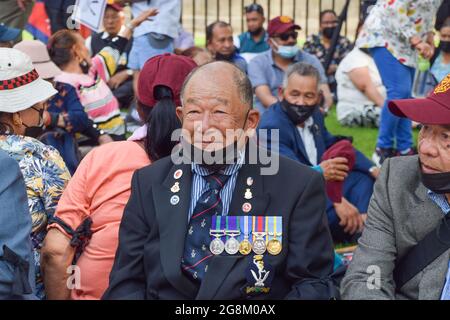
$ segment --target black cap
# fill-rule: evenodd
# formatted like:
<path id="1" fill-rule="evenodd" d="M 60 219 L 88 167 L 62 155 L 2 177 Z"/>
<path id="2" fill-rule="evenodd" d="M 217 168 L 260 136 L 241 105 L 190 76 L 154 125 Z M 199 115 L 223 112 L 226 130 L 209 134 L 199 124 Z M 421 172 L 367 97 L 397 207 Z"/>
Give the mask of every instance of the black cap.
<path id="1" fill-rule="evenodd" d="M 245 13 L 257 12 L 261 14 L 262 15 L 264 15 L 264 11 L 263 7 L 259 4 L 255 3 L 253 3 L 245 7 Z"/>

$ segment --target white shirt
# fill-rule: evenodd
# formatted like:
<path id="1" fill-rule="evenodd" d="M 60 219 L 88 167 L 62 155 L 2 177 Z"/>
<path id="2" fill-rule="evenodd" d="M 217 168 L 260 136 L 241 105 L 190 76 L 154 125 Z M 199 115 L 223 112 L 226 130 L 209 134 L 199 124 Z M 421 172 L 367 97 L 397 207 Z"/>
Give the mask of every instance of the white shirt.
<path id="1" fill-rule="evenodd" d="M 367 105 L 373 106 L 376 104 L 367 98 L 353 83 L 347 74 L 356 68 L 367 67 L 369 70 L 369 74 L 372 81 L 382 96 L 386 99 L 386 90 L 382 83 L 382 80 L 376 65 L 372 57 L 362 51 L 358 48 L 354 48 L 351 52 L 349 52 L 341 62 L 336 72 L 337 92 L 338 97 L 337 110 L 337 116 L 338 120 L 342 120 L 350 114 L 362 111 L 364 106 Z"/>
<path id="2" fill-rule="evenodd" d="M 314 136 L 312 132 L 310 127 L 314 124 L 313 118 L 309 117 L 304 123 L 304 127 L 297 126 L 297 128 L 302 139 L 308 158 L 310 162 L 313 166 L 317 166 L 317 149 L 315 143 Z"/>

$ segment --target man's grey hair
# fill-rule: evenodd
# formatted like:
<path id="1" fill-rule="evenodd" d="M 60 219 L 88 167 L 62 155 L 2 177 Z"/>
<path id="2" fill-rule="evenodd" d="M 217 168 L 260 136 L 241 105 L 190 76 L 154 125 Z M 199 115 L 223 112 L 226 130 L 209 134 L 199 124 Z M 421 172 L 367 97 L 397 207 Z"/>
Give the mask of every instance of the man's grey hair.
<path id="1" fill-rule="evenodd" d="M 203 69 L 207 67 L 211 64 L 218 63 L 224 63 L 228 64 L 233 67 L 233 74 L 232 78 L 235 85 L 239 92 L 239 96 L 242 103 L 250 108 L 253 108 L 253 92 L 252 85 L 249 79 L 245 73 L 239 68 L 235 64 L 225 61 L 214 61 L 203 65 L 196 68 L 188 75 L 183 84 L 180 96 L 181 96 L 182 107 L 184 104 L 184 97 L 185 89 L 187 85 L 195 74 Z"/>
<path id="2" fill-rule="evenodd" d="M 288 81 L 291 75 L 296 74 L 300 76 L 306 77 L 308 76 L 313 77 L 317 80 L 317 84 L 319 88 L 320 80 L 320 75 L 318 70 L 313 65 L 301 62 L 297 62 L 297 63 L 290 65 L 286 71 L 284 77 L 282 87 L 284 89 L 288 86 Z"/>

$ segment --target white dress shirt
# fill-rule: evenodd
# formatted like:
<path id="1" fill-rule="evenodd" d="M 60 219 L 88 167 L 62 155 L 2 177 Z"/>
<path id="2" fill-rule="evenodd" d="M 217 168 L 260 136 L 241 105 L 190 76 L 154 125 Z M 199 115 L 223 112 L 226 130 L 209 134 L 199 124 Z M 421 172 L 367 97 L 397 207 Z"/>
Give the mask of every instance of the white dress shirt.
<path id="1" fill-rule="evenodd" d="M 312 132 L 310 127 L 314 124 L 313 118 L 309 117 L 304 123 L 304 127 L 297 126 L 297 128 L 302 139 L 308 158 L 310 162 L 313 166 L 317 166 L 317 149 L 315 143 L 314 136 Z"/>

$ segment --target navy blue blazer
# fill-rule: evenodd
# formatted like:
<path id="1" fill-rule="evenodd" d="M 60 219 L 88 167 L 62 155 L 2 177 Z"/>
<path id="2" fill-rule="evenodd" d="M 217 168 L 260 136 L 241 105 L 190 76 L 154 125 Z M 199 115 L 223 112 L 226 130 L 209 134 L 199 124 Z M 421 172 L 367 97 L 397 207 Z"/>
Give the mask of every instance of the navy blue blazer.
<path id="1" fill-rule="evenodd" d="M 312 166 L 307 155 L 305 147 L 297 128 L 282 109 L 279 101 L 271 106 L 268 111 L 263 114 L 259 125 L 259 129 L 279 129 L 279 153 L 284 156 L 297 161 L 308 166 Z M 319 163 L 325 151 L 336 142 L 338 141 L 338 138 L 332 135 L 326 128 L 324 122 L 324 118 L 319 109 L 312 114 L 314 123 L 311 128 L 314 138 L 317 151 L 317 163 Z M 370 174 L 369 170 L 374 164 L 356 149 L 356 160 L 353 170 L 359 171 Z M 272 137 L 269 130 L 267 137 L 267 148 L 272 149 Z"/>

